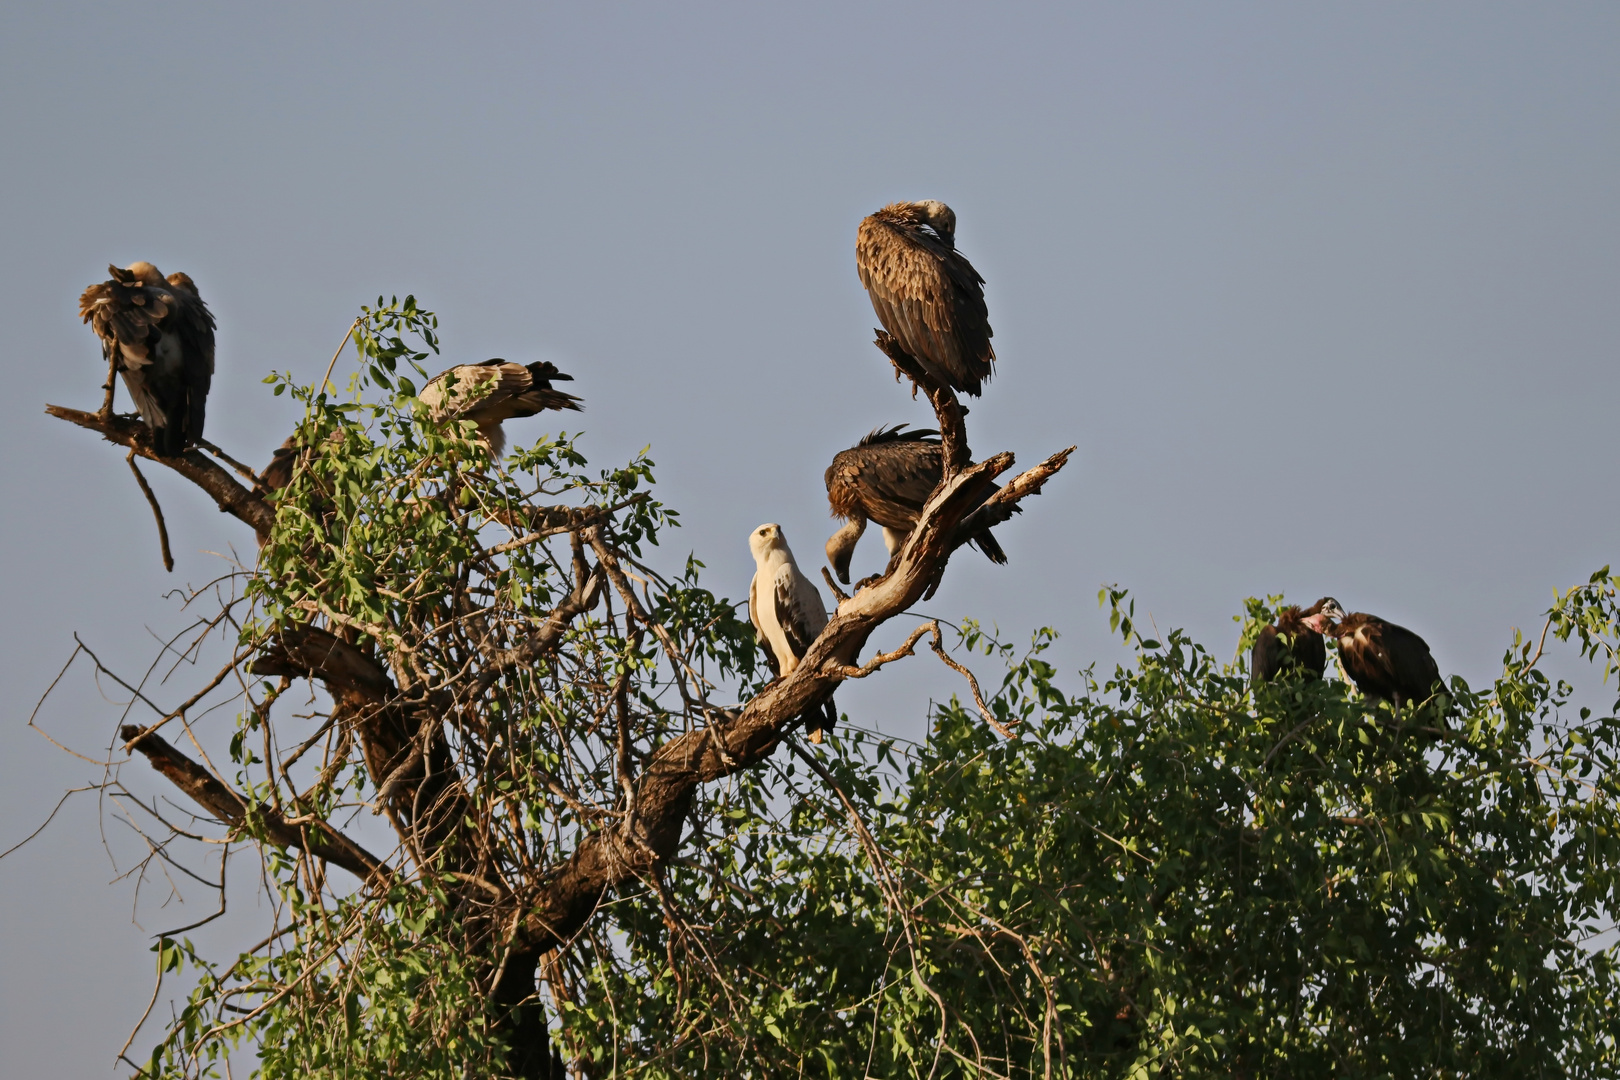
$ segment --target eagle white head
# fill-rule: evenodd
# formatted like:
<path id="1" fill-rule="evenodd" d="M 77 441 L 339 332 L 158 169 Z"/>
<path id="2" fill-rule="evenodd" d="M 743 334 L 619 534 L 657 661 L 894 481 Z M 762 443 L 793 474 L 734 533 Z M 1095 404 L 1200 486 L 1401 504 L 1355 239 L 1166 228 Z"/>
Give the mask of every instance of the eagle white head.
<path id="1" fill-rule="evenodd" d="M 757 563 L 763 564 L 774 553 L 779 553 L 791 561 L 792 556 L 778 524 L 768 523 L 756 528 L 750 535 L 749 542 L 750 550 Z"/>

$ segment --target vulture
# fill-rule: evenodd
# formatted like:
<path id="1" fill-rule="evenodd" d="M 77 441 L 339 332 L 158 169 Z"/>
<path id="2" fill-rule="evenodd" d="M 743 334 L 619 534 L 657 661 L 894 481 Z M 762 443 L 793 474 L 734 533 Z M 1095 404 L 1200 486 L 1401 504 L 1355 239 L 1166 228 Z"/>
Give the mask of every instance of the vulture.
<path id="1" fill-rule="evenodd" d="M 1337 602 L 1330 597 L 1324 597 L 1303 611 L 1298 606 L 1287 606 L 1279 611 L 1275 622 L 1263 628 L 1253 647 L 1251 655 L 1251 679 L 1254 684 L 1271 681 L 1285 669 L 1299 670 L 1308 679 L 1320 679 L 1326 666 L 1326 646 L 1319 627 L 1307 622 L 1330 607 L 1337 609 Z"/>
<path id="2" fill-rule="evenodd" d="M 1414 632 L 1373 615 L 1362 613 L 1347 614 L 1331 599 L 1318 614 L 1304 620 L 1308 627 L 1325 631 L 1337 641 L 1341 666 L 1367 698 L 1391 701 L 1398 710 L 1406 702 L 1422 702 L 1444 686 L 1438 667 L 1425 641 Z"/>
<path id="3" fill-rule="evenodd" d="M 994 353 L 981 276 L 955 247 L 955 214 L 944 202 L 932 201 L 892 203 L 861 221 L 857 236 L 858 275 L 884 328 L 936 383 L 976 397 L 993 372 Z"/>
<path id="4" fill-rule="evenodd" d="M 934 429 L 905 431 L 906 424 L 886 429 L 879 426 L 853 447 L 837 453 L 824 475 L 831 513 L 848 522 L 825 543 L 826 556 L 841 581 L 848 584 L 851 555 L 869 520 L 882 525 L 885 543 L 892 556 L 904 544 L 928 499 L 942 479 L 942 446 Z M 1008 558 L 988 528 L 972 536 L 971 542 L 993 562 L 1004 565 Z M 986 499 L 998 488 L 991 486 L 985 492 Z"/>
<path id="5" fill-rule="evenodd" d="M 749 545 L 757 566 L 749 591 L 750 617 L 772 673 L 776 678 L 791 673 L 829 621 L 819 591 L 798 567 L 778 524 L 763 524 L 750 534 Z M 839 716 L 831 698 L 803 717 L 811 742 L 822 742 L 822 732 L 833 728 Z"/>
<path id="6" fill-rule="evenodd" d="M 101 339 L 104 357 L 116 367 L 150 433 L 154 450 L 160 456 L 175 457 L 203 436 L 207 395 L 214 370 L 215 321 L 190 277 L 180 272 L 166 277 L 151 263 L 139 261 L 124 269 L 109 265 L 110 280 L 88 287 L 80 297 L 80 314 Z"/>
<path id="7" fill-rule="evenodd" d="M 531 416 L 543 411 L 568 409 L 582 411 L 579 397 L 551 388 L 552 381 L 572 381 L 572 376 L 561 373 L 551 362 L 536 362 L 525 366 L 495 358 L 478 364 L 458 365 L 438 374 L 425 385 L 419 396 L 434 421 L 469 420 L 476 424 L 480 435 L 496 459 L 503 457 L 505 441 L 502 420 Z"/>
<path id="8" fill-rule="evenodd" d="M 255 488 L 262 496 L 281 491 L 291 484 L 293 474 L 303 450 L 296 434 L 287 438 L 273 453 L 272 459 L 260 473 L 260 483 Z"/>

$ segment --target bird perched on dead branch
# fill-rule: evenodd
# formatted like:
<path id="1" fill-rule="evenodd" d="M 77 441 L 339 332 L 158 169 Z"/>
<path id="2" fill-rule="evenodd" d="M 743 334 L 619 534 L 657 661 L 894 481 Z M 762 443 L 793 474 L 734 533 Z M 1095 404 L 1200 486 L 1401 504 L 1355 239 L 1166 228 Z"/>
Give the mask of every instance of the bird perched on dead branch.
<path id="1" fill-rule="evenodd" d="M 760 525 L 749 537 L 749 546 L 757 566 L 749 591 L 750 617 L 773 676 L 781 677 L 793 672 L 809 648 L 829 622 L 818 588 L 800 571 L 778 524 Z M 811 741 L 820 743 L 824 731 L 833 729 L 837 720 L 837 709 L 830 697 L 823 706 L 803 718 Z"/>
<path id="2" fill-rule="evenodd" d="M 995 358 L 981 276 L 955 246 L 955 213 L 941 201 L 891 203 L 863 220 L 857 234 L 857 265 L 860 279 L 884 328 L 935 383 L 978 397 L 982 383 L 991 377 Z"/>
<path id="3" fill-rule="evenodd" d="M 434 421 L 465 420 L 474 422 L 495 459 L 504 454 L 505 438 L 501 423 L 507 419 L 531 416 L 546 410 L 582 410 L 579 397 L 552 388 L 553 381 L 572 381 L 572 376 L 561 373 L 550 361 L 521 365 L 496 358 L 478 364 L 458 365 L 436 375 L 418 395 Z"/>
<path id="4" fill-rule="evenodd" d="M 151 434 L 153 450 L 161 456 L 177 456 L 203 435 L 207 398 L 214 369 L 215 321 L 188 274 L 174 273 L 165 278 L 153 264 L 141 260 L 124 269 L 109 265 L 111 280 L 88 287 L 80 297 L 80 314 L 101 339 L 104 358 L 118 371 Z"/>
<path id="5" fill-rule="evenodd" d="M 1304 624 L 1314 629 L 1323 630 L 1337 641 L 1341 666 L 1367 698 L 1392 701 L 1398 710 L 1404 702 L 1421 703 L 1444 688 L 1438 667 L 1426 642 L 1414 632 L 1373 615 L 1362 613 L 1346 614 L 1338 604 L 1330 600 L 1319 613 L 1306 619 Z"/>
<path id="6" fill-rule="evenodd" d="M 832 515 L 848 522 L 825 543 L 826 556 L 841 581 L 847 584 L 852 553 L 869 520 L 882 525 L 885 544 L 891 556 L 904 544 L 928 499 L 942 478 L 942 448 L 936 431 L 929 429 L 905 431 L 905 423 L 887 429 L 879 427 L 868 434 L 855 446 L 837 453 L 824 475 Z M 970 541 L 996 564 L 1006 564 L 1006 555 L 988 528 L 974 535 Z M 1000 488 L 988 485 L 975 507 Z"/>
<path id="7" fill-rule="evenodd" d="M 1305 610 L 1293 605 L 1282 608 L 1277 614 L 1276 621 L 1262 629 L 1251 651 L 1251 680 L 1256 684 L 1273 680 L 1286 669 L 1299 671 L 1308 679 L 1321 679 L 1326 665 L 1326 644 L 1321 631 L 1307 623 L 1329 608 L 1337 609 L 1337 602 L 1330 597 L 1324 597 Z"/>

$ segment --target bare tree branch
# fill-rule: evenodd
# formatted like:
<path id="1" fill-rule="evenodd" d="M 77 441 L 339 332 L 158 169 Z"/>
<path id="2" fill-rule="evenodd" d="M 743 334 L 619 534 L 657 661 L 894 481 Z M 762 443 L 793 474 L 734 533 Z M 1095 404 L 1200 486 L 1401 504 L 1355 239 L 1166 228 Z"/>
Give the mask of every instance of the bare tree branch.
<path id="1" fill-rule="evenodd" d="M 166 525 L 161 507 L 152 489 L 135 462 L 136 450 L 131 449 L 126 459 L 127 464 L 134 475 L 141 490 L 145 496 L 154 515 L 159 535 L 161 555 L 166 572 L 173 572 L 174 565 Z"/>
<path id="2" fill-rule="evenodd" d="M 162 457 L 153 452 L 149 430 L 140 419 L 113 415 L 105 416 L 54 405 L 46 405 L 47 414 L 102 434 L 108 441 L 129 448 L 140 456 L 167 466 L 194 483 L 215 500 L 221 511 L 232 514 L 253 528 L 261 542 L 268 538 L 274 522 L 274 511 L 268 503 L 238 482 L 222 467 L 194 449 L 173 457 Z"/>
<path id="3" fill-rule="evenodd" d="M 363 880 L 392 878 L 392 868 L 323 820 L 302 819 L 295 825 L 267 806 L 251 804 L 157 734 L 143 734 L 134 724 L 121 727 L 119 736 L 148 758 L 153 766 L 212 816 L 236 829 L 249 825 L 250 818 L 262 823 L 265 838 L 273 844 L 300 850 L 350 871 Z M 312 825 L 312 829 L 301 829 L 299 825 Z"/>

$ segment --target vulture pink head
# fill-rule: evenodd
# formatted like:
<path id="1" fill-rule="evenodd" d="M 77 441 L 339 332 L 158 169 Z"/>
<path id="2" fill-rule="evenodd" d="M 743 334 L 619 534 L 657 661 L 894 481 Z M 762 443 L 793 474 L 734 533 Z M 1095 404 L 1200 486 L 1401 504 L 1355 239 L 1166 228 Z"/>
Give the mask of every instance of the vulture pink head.
<path id="1" fill-rule="evenodd" d="M 1305 626 L 1315 633 L 1323 633 L 1328 631 L 1330 624 L 1343 620 L 1347 615 L 1337 601 L 1330 597 L 1326 597 L 1314 604 L 1316 611 L 1301 620 Z"/>

